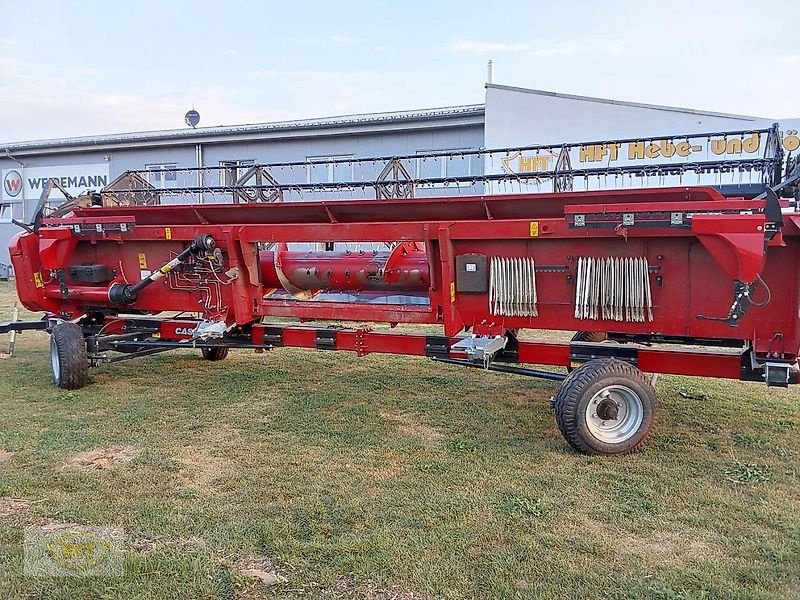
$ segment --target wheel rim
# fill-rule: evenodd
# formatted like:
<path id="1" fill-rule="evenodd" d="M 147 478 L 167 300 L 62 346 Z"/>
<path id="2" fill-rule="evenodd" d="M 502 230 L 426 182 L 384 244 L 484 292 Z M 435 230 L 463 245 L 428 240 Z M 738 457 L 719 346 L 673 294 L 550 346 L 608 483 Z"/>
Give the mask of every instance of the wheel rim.
<path id="1" fill-rule="evenodd" d="M 50 345 L 51 363 L 53 374 L 56 384 L 58 384 L 60 380 L 60 360 L 56 343 L 51 335 Z"/>
<path id="2" fill-rule="evenodd" d="M 634 436 L 640 428 L 644 418 L 644 407 L 640 397 L 634 390 L 622 385 L 612 385 L 604 388 L 595 394 L 590 400 L 586 408 L 586 423 L 589 430 L 596 438 L 602 442 L 612 444 L 625 442 Z"/>

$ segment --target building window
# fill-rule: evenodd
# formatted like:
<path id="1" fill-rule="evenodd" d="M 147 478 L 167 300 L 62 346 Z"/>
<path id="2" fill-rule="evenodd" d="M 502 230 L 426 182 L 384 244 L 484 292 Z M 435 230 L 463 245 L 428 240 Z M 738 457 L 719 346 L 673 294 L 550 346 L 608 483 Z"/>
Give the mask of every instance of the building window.
<path id="1" fill-rule="evenodd" d="M 422 182 L 441 179 L 470 177 L 478 170 L 473 171 L 473 162 L 477 157 L 471 154 L 462 156 L 458 155 L 459 152 L 469 152 L 470 148 L 456 148 L 452 149 L 426 150 L 417 152 L 418 155 L 442 152 L 452 152 L 453 156 L 421 157 L 416 159 L 416 168 L 415 178 Z M 443 185 L 441 184 L 429 184 L 433 185 Z"/>
<path id="2" fill-rule="evenodd" d="M 13 214 L 12 211 L 12 204 L 0 204 L 0 223 L 11 223 Z"/>
<path id="3" fill-rule="evenodd" d="M 354 155 L 315 156 L 310 156 L 306 158 L 307 165 L 306 169 L 307 177 L 307 183 L 335 183 L 352 182 L 354 179 Z"/>
<path id="4" fill-rule="evenodd" d="M 220 185 L 226 187 L 234 186 L 237 182 L 244 174 L 248 169 L 255 165 L 255 161 L 251 159 L 245 160 L 234 160 L 220 161 Z"/>
<path id="5" fill-rule="evenodd" d="M 177 163 L 164 163 L 162 164 L 151 164 L 145 165 L 145 169 L 148 173 L 149 182 L 154 186 L 158 188 L 162 188 L 174 186 L 177 179 Z"/>

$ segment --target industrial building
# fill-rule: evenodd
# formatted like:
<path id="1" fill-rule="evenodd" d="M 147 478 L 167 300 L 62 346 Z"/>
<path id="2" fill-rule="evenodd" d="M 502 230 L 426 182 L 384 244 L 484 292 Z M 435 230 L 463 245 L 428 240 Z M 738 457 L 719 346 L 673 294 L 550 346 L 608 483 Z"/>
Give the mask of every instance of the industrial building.
<path id="1" fill-rule="evenodd" d="M 615 161 L 648 160 L 667 157 L 673 160 L 691 160 L 688 154 L 700 152 L 700 146 L 688 147 L 685 154 L 671 150 L 660 151 L 649 141 L 693 133 L 752 129 L 770 126 L 772 119 L 577 96 L 487 83 L 484 104 L 233 126 L 206 127 L 12 143 L 0 146 L 0 176 L 3 182 L 0 203 L 0 264 L 8 264 L 7 242 L 20 230 L 11 219 L 29 223 L 47 179 L 55 177 L 70 194 L 77 195 L 91 189 L 98 190 L 128 170 L 145 170 L 156 187 L 169 187 L 175 168 L 215 167 L 222 184 L 235 180 L 240 173 L 254 164 L 304 163 L 303 178 L 320 183 L 353 180 L 354 174 L 348 160 L 376 156 L 406 156 L 435 151 L 467 152 L 487 148 L 513 148 L 541 144 L 558 145 L 583 141 L 643 138 L 625 150 L 618 145 L 584 147 L 571 158 L 573 164 L 611 164 Z M 465 160 L 427 161 L 410 169 L 413 177 L 481 176 L 488 173 L 547 170 L 549 158 L 507 152 L 502 161 L 488 154 L 472 156 Z M 784 149 L 795 150 L 800 120 L 781 121 Z M 738 154 L 735 147 L 715 154 Z M 701 152 L 712 152 L 710 143 Z M 50 199 L 57 200 L 60 195 L 55 191 Z"/>

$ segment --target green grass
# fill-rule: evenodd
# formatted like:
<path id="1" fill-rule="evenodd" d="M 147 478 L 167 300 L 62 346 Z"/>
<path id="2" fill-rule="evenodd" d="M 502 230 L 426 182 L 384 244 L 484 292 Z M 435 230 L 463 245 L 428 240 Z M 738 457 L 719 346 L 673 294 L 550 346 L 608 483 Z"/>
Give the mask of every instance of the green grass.
<path id="1" fill-rule="evenodd" d="M 26 501 L 24 508 L 0 513 L 0 597 L 27 598 L 421 598 L 790 598 L 800 596 L 800 404 L 796 393 L 736 382 L 662 376 L 657 387 L 663 407 L 659 431 L 644 453 L 611 459 L 572 453 L 557 431 L 547 401 L 556 389 L 552 383 L 435 364 L 423 359 L 284 349 L 263 354 L 236 352 L 220 363 L 206 363 L 188 351 L 99 368 L 86 389 L 70 392 L 51 387 L 46 334 L 28 332 L 18 338 L 16 357 L 0 361 L 0 449 L 14 454 L 0 465 L 0 498 Z M 125 575 L 120 578 L 33 579 L 21 575 L 23 528 L 44 523 L 76 523 L 120 527 L 126 534 Z M 109 469 L 87 472 L 65 467 L 78 453 L 105 448 L 135 448 L 136 459 Z M 271 587 L 241 573 L 238 565 L 250 559 L 267 560 L 282 577 Z M 8 313 L 14 295 L 9 285 L 0 283 L 0 316 Z M 680 397 L 686 391 L 703 400 Z"/>

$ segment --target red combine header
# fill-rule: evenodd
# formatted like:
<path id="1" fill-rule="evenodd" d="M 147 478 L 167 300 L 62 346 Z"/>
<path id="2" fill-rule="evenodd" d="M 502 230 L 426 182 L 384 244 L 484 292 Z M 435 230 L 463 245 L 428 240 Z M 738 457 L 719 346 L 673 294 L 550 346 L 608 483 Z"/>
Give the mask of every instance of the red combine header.
<path id="1" fill-rule="evenodd" d="M 167 194 L 203 195 L 225 189 L 202 185 L 166 190 L 147 185 L 141 174 L 128 173 L 122 183 L 46 214 L 44 197 L 37 220 L 12 242 L 11 253 L 20 299 L 28 309 L 48 314 L 43 323 L 0 323 L 0 331 L 46 328 L 52 333 L 51 352 L 55 382 L 64 389 L 85 386 L 90 366 L 181 348 L 198 348 L 208 360 L 223 360 L 231 347 L 260 350 L 287 347 L 425 356 L 437 361 L 562 381 L 553 401 L 558 425 L 568 442 L 583 453 L 617 454 L 639 449 L 652 431 L 658 402 L 648 372 L 760 381 L 781 387 L 796 383 L 800 330 L 800 221 L 795 174 L 777 182 L 781 159 L 780 154 L 719 167 L 701 163 L 662 167 L 673 178 L 679 171 L 757 173 L 763 185 L 731 187 L 694 186 L 386 199 L 387 188 L 413 195 L 415 184 L 397 159 L 383 172 L 376 200 L 280 201 L 281 191 L 299 187 L 278 184 L 269 165 L 254 167 L 230 190 L 234 203 L 166 204 Z M 354 326 L 350 328 L 302 324 L 324 321 L 440 325 L 440 334 Z M 578 331 L 570 342 L 536 341 L 520 334 L 525 329 Z M 557 183 L 585 173 L 565 170 L 541 175 Z M 571 369 L 570 375 L 525 366 L 546 365 Z M 294 317 L 298 323 L 270 322 L 270 317 Z"/>

